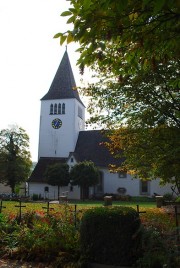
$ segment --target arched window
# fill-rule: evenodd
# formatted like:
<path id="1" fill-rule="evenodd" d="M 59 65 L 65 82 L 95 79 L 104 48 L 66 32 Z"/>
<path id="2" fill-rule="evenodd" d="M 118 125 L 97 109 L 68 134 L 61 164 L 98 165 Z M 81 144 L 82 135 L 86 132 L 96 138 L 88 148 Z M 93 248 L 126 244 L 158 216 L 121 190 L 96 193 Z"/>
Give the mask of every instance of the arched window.
<path id="1" fill-rule="evenodd" d="M 62 107 L 62 114 L 65 114 L 65 104 L 63 102 Z"/>
<path id="2" fill-rule="evenodd" d="M 58 107 L 58 114 L 61 114 L 61 104 L 59 102 Z"/>
<path id="3" fill-rule="evenodd" d="M 54 114 L 57 114 L 57 104 L 54 104 Z"/>
<path id="4" fill-rule="evenodd" d="M 50 114 L 53 114 L 53 104 L 51 104 L 50 107 Z"/>

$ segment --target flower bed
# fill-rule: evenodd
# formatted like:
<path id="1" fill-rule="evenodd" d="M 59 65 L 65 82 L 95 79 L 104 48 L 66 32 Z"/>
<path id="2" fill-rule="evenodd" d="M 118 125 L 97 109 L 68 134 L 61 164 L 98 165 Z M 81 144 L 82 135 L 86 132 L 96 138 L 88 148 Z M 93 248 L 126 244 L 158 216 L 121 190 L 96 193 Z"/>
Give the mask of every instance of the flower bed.
<path id="1" fill-rule="evenodd" d="M 15 202 L 5 207 L 0 215 L 0 257 L 5 256 L 23 260 L 34 261 L 44 261 L 53 263 L 53 267 L 82 267 L 83 260 L 81 255 L 81 251 L 79 247 L 79 227 L 83 213 L 89 208 L 81 206 L 81 211 L 74 206 L 68 205 L 50 204 L 49 212 L 43 206 L 47 208 L 47 204 L 24 203 L 25 207 L 22 208 L 22 217 L 20 222 L 19 219 L 19 208 L 14 206 L 19 204 Z M 167 214 L 164 209 L 153 208 L 153 209 L 146 208 L 146 213 L 139 214 L 143 225 L 142 255 L 135 267 L 153 267 L 153 262 L 158 262 L 162 265 L 167 264 L 171 258 L 171 266 L 166 266 L 172 268 L 178 266 L 173 266 L 178 260 L 178 250 L 175 219 L 173 214 Z"/>

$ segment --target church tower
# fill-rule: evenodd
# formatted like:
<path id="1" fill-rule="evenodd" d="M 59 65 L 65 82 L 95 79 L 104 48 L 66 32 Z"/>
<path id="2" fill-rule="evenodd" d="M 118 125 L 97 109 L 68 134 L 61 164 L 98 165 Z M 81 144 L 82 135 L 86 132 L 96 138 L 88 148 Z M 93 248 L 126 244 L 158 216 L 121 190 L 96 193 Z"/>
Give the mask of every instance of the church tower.
<path id="1" fill-rule="evenodd" d="M 69 155 L 69 153 L 74 151 L 79 133 L 79 131 L 84 130 L 85 122 L 85 108 L 80 98 L 77 90 L 75 80 L 70 63 L 67 51 L 65 51 L 64 55 L 58 68 L 49 90 L 46 95 L 42 97 L 41 102 L 40 126 L 39 135 L 39 140 L 38 159 L 41 157 L 60 157 L 67 158 Z"/>

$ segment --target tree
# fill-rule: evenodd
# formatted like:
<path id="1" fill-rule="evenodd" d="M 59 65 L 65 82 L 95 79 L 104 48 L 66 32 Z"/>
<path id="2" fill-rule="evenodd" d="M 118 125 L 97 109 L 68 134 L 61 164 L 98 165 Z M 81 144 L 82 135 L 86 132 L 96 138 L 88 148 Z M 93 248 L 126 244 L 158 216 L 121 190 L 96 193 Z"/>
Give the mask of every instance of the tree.
<path id="1" fill-rule="evenodd" d="M 70 171 L 70 176 L 71 184 L 73 185 L 77 185 L 81 187 L 82 199 L 84 200 L 86 193 L 90 192 L 88 191 L 89 187 L 92 186 L 96 185 L 99 181 L 99 171 L 97 167 L 95 167 L 93 162 L 89 161 L 83 161 L 73 166 Z"/>
<path id="2" fill-rule="evenodd" d="M 64 164 L 60 163 L 56 163 L 52 165 L 49 165 L 46 170 L 44 175 L 48 184 L 50 185 L 57 186 L 58 188 L 58 199 L 60 195 L 60 187 L 65 186 L 67 186 L 69 182 L 69 167 L 65 162 Z"/>
<path id="3" fill-rule="evenodd" d="M 20 183 L 25 182 L 30 174 L 32 164 L 29 149 L 29 138 L 24 129 L 17 126 L 13 126 L 8 129 L 4 129 L 0 131 L 0 181 L 11 187 L 12 193 L 16 192 L 15 191 L 15 186 L 19 185 Z"/>
<path id="4" fill-rule="evenodd" d="M 63 33 L 59 33 L 54 36 L 60 39 L 60 43 L 74 41 L 79 43 L 80 56 L 78 63 L 82 74 L 85 66 L 89 66 L 94 73 L 96 83 L 91 84 L 83 90 L 84 94 L 90 97 L 89 112 L 94 115 L 90 118 L 91 123 L 103 123 L 105 128 L 111 129 L 110 134 L 112 138 L 108 148 L 113 152 L 114 146 L 126 157 L 127 169 L 134 170 L 143 178 L 142 165 L 149 167 L 148 177 L 154 178 L 158 174 L 166 183 L 168 175 L 163 173 L 167 157 L 171 163 L 177 163 L 179 159 L 179 145 L 176 141 L 180 131 L 179 71 L 180 67 L 179 54 L 179 6 L 178 1 L 150 0 L 125 1 L 107 0 L 71 0 L 71 6 L 68 11 L 63 12 L 61 16 L 71 16 L 66 23 L 73 23 L 73 29 Z M 174 181 L 173 176 L 176 172 L 176 181 L 179 180 L 179 170 L 173 171 L 172 164 L 168 174 L 170 181 Z M 139 161 L 138 153 L 134 154 L 133 148 L 137 143 L 140 147 L 139 152 L 144 161 Z M 158 161 L 152 161 L 153 155 L 156 149 L 159 153 Z M 152 145 L 147 149 L 143 144 L 149 144 L 149 137 Z M 157 147 L 159 140 L 161 145 L 161 152 Z M 151 165 L 157 165 L 158 173 Z M 125 147 L 122 144 L 125 139 L 127 142 Z M 168 144 L 174 145 L 175 149 L 171 148 Z M 116 141 L 116 145 L 112 143 L 114 138 Z"/>
<path id="5" fill-rule="evenodd" d="M 139 177 L 143 180 L 150 180 L 160 178 L 160 184 L 164 185 L 167 183 L 172 183 L 176 188 L 178 193 L 180 193 L 180 149 L 179 130 L 174 127 L 170 128 L 163 125 L 161 125 L 155 128 L 141 128 L 137 129 L 126 127 L 117 130 L 112 133 L 114 134 L 109 133 L 109 139 L 110 141 L 105 144 L 109 149 L 112 154 L 116 157 L 124 157 L 125 159 L 122 165 L 118 167 L 111 165 L 112 171 L 116 170 L 125 172 L 128 171 L 131 175 L 135 177 Z"/>
<path id="6" fill-rule="evenodd" d="M 99 83 L 93 84 L 83 91 L 88 96 L 93 96 L 89 109 L 92 115 L 96 110 L 96 115 L 92 116 L 91 122 L 96 122 L 100 120 L 107 123 L 111 122 L 116 123 L 125 118 L 130 117 L 131 122 L 132 112 L 139 115 L 142 110 L 146 111 L 149 107 L 153 110 L 160 116 L 172 121 L 179 127 L 180 123 L 179 117 L 180 113 L 179 96 L 179 39 L 179 33 L 178 29 L 180 13 L 178 9 L 179 5 L 177 1 L 151 0 L 126 1 L 106 0 L 94 1 L 96 0 L 70 0 L 72 7 L 60 15 L 65 16 L 70 16 L 67 22 L 73 24 L 74 28 L 70 31 L 63 33 L 59 33 L 54 37 L 60 37 L 62 44 L 66 39 L 67 43 L 72 41 L 79 42 L 80 46 L 80 57 L 78 61 L 81 70 L 86 66 L 90 66 L 98 75 Z M 108 112 L 108 116 L 104 116 L 104 109 Z"/>
<path id="7" fill-rule="evenodd" d="M 166 59 L 176 59 L 179 54 L 179 3 L 175 0 L 139 0 L 135 1 L 131 0 L 127 1 L 105 0 L 70 0 L 71 5 L 68 11 L 63 12 L 61 15 L 70 17 L 66 23 L 73 23 L 73 29 L 63 33 L 59 33 L 55 35 L 56 39 L 60 37 L 62 44 L 66 39 L 67 43 L 74 41 L 79 42 L 81 55 L 79 60 L 79 64 L 90 66 L 95 63 L 101 66 L 111 67 L 115 74 L 118 70 L 118 66 L 122 66 L 125 61 L 129 68 L 130 73 L 136 67 L 138 63 L 145 67 L 153 68 L 156 61 L 162 61 L 166 64 Z M 126 73 L 128 70 L 124 70 Z"/>

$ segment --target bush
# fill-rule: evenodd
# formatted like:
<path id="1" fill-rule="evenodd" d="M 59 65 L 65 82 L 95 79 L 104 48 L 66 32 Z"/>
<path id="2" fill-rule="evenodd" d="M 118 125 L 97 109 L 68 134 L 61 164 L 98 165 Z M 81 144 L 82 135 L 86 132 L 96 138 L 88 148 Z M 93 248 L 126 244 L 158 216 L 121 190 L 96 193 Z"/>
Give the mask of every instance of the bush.
<path id="1" fill-rule="evenodd" d="M 110 208 L 104 207 L 97 207 L 86 211 L 83 216 L 80 228 L 80 244 L 83 256 L 89 260 L 87 261 L 95 262 L 103 264 L 120 265 L 131 265 L 138 258 L 140 249 L 141 225 L 138 213 L 132 208 L 126 207 L 114 207 Z"/>
<path id="2" fill-rule="evenodd" d="M 152 202 L 156 200 L 152 197 L 146 196 L 133 196 L 131 199 L 132 202 Z"/>
<path id="3" fill-rule="evenodd" d="M 176 198 L 175 202 L 180 202 L 180 196 Z"/>
<path id="4" fill-rule="evenodd" d="M 166 201 L 173 201 L 173 198 L 172 193 L 165 193 L 163 196 L 163 200 Z"/>
<path id="5" fill-rule="evenodd" d="M 32 201 L 36 201 L 40 199 L 39 198 L 38 194 L 33 193 L 32 199 L 34 200 Z"/>

